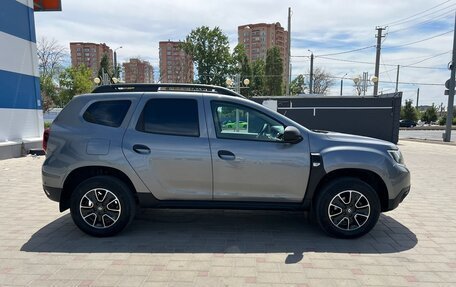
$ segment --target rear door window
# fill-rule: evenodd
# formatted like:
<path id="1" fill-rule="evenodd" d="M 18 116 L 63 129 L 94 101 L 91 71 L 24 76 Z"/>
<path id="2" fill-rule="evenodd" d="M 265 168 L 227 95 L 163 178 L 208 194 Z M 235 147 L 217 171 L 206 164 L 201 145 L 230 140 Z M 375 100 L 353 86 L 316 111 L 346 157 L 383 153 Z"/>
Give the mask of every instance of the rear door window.
<path id="1" fill-rule="evenodd" d="M 139 131 L 150 133 L 171 135 L 186 136 L 199 137 L 200 133 L 199 128 L 198 110 L 197 101 L 193 99 L 150 99 L 146 104 L 138 121 L 136 128 Z"/>

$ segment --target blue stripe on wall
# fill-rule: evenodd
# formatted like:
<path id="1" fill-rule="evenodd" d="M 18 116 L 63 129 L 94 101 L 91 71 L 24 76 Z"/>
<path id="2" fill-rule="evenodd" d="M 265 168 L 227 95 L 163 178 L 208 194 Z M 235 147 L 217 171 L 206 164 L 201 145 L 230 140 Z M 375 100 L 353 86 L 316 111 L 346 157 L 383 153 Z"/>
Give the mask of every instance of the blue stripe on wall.
<path id="1" fill-rule="evenodd" d="M 32 109 L 41 109 L 41 101 L 37 102 L 40 97 L 39 82 L 39 78 L 31 76 L 0 70 L 0 108 Z"/>
<path id="2" fill-rule="evenodd" d="M 36 39 L 34 27 L 34 17 L 32 9 L 14 0 L 0 0 L 0 31 L 7 33 L 26 40 L 32 42 L 36 42 Z"/>

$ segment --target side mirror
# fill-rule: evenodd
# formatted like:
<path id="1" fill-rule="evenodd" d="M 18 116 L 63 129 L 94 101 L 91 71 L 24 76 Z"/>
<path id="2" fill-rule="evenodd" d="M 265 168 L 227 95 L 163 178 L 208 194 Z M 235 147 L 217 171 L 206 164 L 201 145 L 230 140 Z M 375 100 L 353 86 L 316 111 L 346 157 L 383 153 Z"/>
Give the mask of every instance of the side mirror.
<path id="1" fill-rule="evenodd" d="M 282 137 L 284 142 L 294 144 L 300 142 L 303 138 L 300 132 L 296 127 L 292 126 L 287 126 L 284 131 L 283 137 Z"/>

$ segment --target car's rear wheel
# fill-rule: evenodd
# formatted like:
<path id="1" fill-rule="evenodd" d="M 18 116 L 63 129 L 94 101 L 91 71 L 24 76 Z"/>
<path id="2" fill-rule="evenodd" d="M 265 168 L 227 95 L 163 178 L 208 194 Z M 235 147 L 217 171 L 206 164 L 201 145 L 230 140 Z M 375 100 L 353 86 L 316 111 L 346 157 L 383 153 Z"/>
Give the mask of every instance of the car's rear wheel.
<path id="1" fill-rule="evenodd" d="M 115 235 L 124 229 L 132 220 L 135 214 L 135 201 L 131 190 L 125 183 L 118 179 L 110 176 L 97 176 L 88 179 L 78 185 L 72 194 L 70 210 L 73 221 L 81 230 L 90 235 L 95 236 L 102 237 Z"/>
<path id="2" fill-rule="evenodd" d="M 375 190 L 367 183 L 359 179 L 346 177 L 334 180 L 327 184 L 323 188 L 318 194 L 314 211 L 316 220 L 321 228 L 330 235 L 341 238 L 353 238 L 361 236 L 367 233 L 374 227 L 378 220 L 381 209 L 379 197 Z"/>

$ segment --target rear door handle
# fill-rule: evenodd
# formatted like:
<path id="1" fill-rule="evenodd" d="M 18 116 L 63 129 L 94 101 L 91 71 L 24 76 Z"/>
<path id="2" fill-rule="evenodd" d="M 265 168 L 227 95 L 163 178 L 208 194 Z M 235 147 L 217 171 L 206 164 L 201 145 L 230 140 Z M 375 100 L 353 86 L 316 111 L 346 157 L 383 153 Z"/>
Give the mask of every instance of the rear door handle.
<path id="1" fill-rule="evenodd" d="M 235 157 L 234 153 L 231 152 L 226 150 L 219 150 L 218 153 L 219 158 L 223 159 L 224 160 L 235 160 L 236 157 Z"/>
<path id="2" fill-rule="evenodd" d="M 139 144 L 135 144 L 134 146 L 133 144 L 133 149 L 136 153 L 141 154 L 150 154 L 151 151 L 150 148 L 144 145 Z"/>

